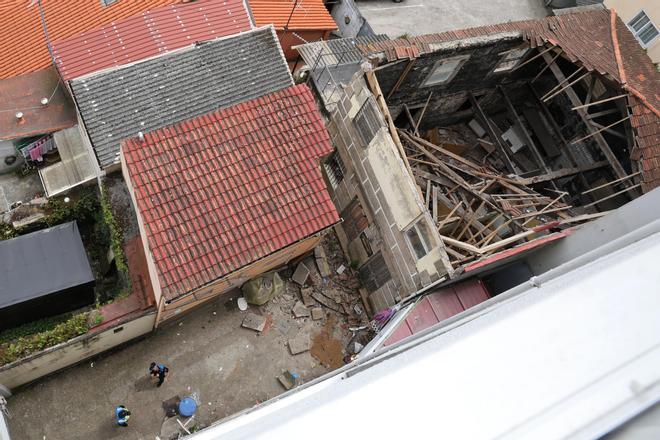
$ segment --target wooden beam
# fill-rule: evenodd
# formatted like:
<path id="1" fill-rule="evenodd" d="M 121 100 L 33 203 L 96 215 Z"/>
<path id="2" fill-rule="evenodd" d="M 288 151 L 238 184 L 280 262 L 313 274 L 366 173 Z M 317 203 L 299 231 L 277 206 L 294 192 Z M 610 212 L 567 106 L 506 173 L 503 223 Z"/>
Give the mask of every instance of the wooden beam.
<path id="1" fill-rule="evenodd" d="M 624 94 L 604 99 L 594 102 L 582 104 L 572 104 L 575 106 L 571 109 L 573 110 L 578 110 L 597 105 L 614 100 L 628 97 L 628 95 Z"/>
<path id="2" fill-rule="evenodd" d="M 415 125 L 415 121 L 407 105 L 405 104 L 402 106 L 404 107 L 404 111 L 408 119 L 412 130 L 414 130 Z M 418 135 L 418 134 L 415 130 L 415 134 Z"/>
<path id="3" fill-rule="evenodd" d="M 593 96 L 594 88 L 596 80 L 596 76 L 592 76 L 588 86 L 587 95 L 585 99 L 585 104 L 587 104 L 592 101 L 591 100 Z"/>
<path id="4" fill-rule="evenodd" d="M 586 73 L 582 75 L 576 79 L 565 85 L 561 88 L 550 95 L 543 99 L 543 101 L 547 102 L 548 101 L 562 93 L 563 91 L 579 82 L 592 73 L 590 72 L 586 72 Z"/>
<path id="5" fill-rule="evenodd" d="M 545 94 L 541 97 L 541 100 L 545 102 L 547 97 L 552 94 L 558 89 L 560 88 L 574 76 L 578 73 L 582 71 L 583 67 L 580 67 L 572 73 L 562 81 L 559 81 L 557 85 L 553 87 Z M 549 68 L 555 64 L 549 64 L 549 63 L 546 58 L 546 64 L 547 64 Z"/>
<path id="6" fill-rule="evenodd" d="M 509 74 L 510 73 L 512 73 L 516 71 L 524 66 L 540 57 L 544 54 L 556 48 L 556 46 L 551 46 L 553 47 L 547 48 L 545 49 L 529 59 L 510 70 Z"/>
<path id="7" fill-rule="evenodd" d="M 519 180 L 520 184 L 527 186 L 550 181 L 566 177 L 599 168 L 606 166 L 610 163 L 605 160 L 581 166 L 569 168 L 566 168 L 554 171 L 541 175 Z"/>
<path id="8" fill-rule="evenodd" d="M 641 183 L 634 185 L 605 197 L 595 201 L 587 205 L 584 205 L 583 208 L 589 207 L 595 205 L 604 201 L 610 199 L 628 191 L 641 187 Z"/>
<path id="9" fill-rule="evenodd" d="M 599 129 L 602 129 L 602 131 L 609 134 L 619 138 L 627 141 L 627 137 L 623 134 L 617 131 L 602 125 L 596 122 L 592 121 L 590 121 L 592 125 Z"/>
<path id="10" fill-rule="evenodd" d="M 397 81 L 393 87 L 389 92 L 386 98 L 387 99 L 389 99 L 399 88 L 409 73 L 416 61 L 416 58 L 412 58 L 408 63 L 399 77 Z"/>
<path id="11" fill-rule="evenodd" d="M 621 114 L 621 111 L 617 108 L 612 108 L 614 109 L 610 109 L 591 114 L 591 113 L 587 114 L 588 119 L 592 120 L 599 117 L 607 115 L 616 113 Z"/>
<path id="12" fill-rule="evenodd" d="M 625 177 L 617 179 L 611 182 L 606 183 L 592 188 L 586 191 L 582 192 L 583 195 L 615 184 L 620 182 L 637 176 L 641 174 L 641 171 L 640 171 Z"/>
<path id="13" fill-rule="evenodd" d="M 586 116 L 587 112 L 582 108 L 577 110 L 578 114 L 586 125 L 587 130 L 594 138 L 602 152 L 610 163 L 614 172 L 617 177 L 623 177 L 627 174 L 605 140 L 599 132 L 595 132 L 595 129 L 590 125 Z M 573 106 L 578 107 L 582 104 L 578 96 L 572 88 L 570 86 L 564 90 Z M 556 64 L 552 64 L 550 69 L 559 82 L 567 80 L 560 68 Z M 544 57 L 548 63 L 552 60 L 546 53 Z M 634 192 L 630 193 L 634 198 L 635 196 Z"/>
<path id="14" fill-rule="evenodd" d="M 501 133 L 499 133 L 497 127 L 493 127 L 472 93 L 468 91 L 468 97 L 477 117 L 480 121 L 493 141 L 499 148 L 504 158 L 504 162 L 509 172 L 515 174 L 516 172 L 515 168 L 510 158 L 508 149 L 501 137 Z"/>
<path id="15" fill-rule="evenodd" d="M 424 116 L 431 99 L 433 95 L 432 91 L 429 95 L 421 112 L 416 123 L 415 122 L 414 129 L 415 133 L 419 134 L 419 126 Z"/>
<path id="16" fill-rule="evenodd" d="M 592 130 L 594 129 L 589 130 L 590 134 L 579 139 L 572 141 L 571 144 L 575 144 L 582 141 L 598 135 L 602 132 L 607 130 L 614 126 L 619 124 L 631 118 L 629 117 L 631 116 L 627 116 L 607 126 L 601 128 L 595 131 Z M 593 123 L 588 123 L 589 127 L 593 127 Z"/>
<path id="17" fill-rule="evenodd" d="M 549 67 L 549 66 L 547 63 L 541 70 L 530 82 L 532 83 L 536 81 Z M 554 63 L 559 57 L 563 52 L 564 51 L 560 49 L 552 60 L 552 63 Z"/>
<path id="18" fill-rule="evenodd" d="M 497 86 L 498 90 L 502 97 L 509 114 L 514 120 L 516 124 L 521 130 L 528 147 L 531 151 L 539 167 L 547 174 L 550 170 L 541 155 L 529 133 L 525 127 L 523 121 L 517 113 L 513 105 L 503 87 Z"/>

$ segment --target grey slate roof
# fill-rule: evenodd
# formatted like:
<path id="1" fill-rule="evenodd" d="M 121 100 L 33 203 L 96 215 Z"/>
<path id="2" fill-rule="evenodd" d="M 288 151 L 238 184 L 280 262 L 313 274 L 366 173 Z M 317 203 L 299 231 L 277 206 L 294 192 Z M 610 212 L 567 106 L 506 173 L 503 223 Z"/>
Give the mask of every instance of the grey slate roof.
<path id="1" fill-rule="evenodd" d="M 0 309 L 5 307 L 94 281 L 94 279 L 76 223 L 71 222 L 0 242 Z"/>
<path id="2" fill-rule="evenodd" d="M 101 167 L 105 168 L 117 161 L 121 140 L 225 107 L 262 96 L 292 85 L 293 81 L 273 28 L 269 26 L 233 36 L 198 44 L 194 46 L 113 70 L 105 71 L 71 81 L 72 90 Z"/>

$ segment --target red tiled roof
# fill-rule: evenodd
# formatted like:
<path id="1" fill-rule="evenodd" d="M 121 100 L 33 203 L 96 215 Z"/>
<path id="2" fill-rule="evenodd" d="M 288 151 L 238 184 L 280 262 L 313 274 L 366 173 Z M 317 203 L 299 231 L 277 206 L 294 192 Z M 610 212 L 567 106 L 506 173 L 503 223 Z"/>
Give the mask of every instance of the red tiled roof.
<path id="1" fill-rule="evenodd" d="M 134 190 L 138 211 L 145 225 L 146 239 L 154 259 L 163 294 L 169 300 L 191 291 L 339 222 L 339 217 L 329 195 L 321 173 L 319 159 L 332 151 L 330 140 L 310 90 L 304 85 L 298 85 L 243 103 L 145 134 L 144 141 L 134 138 L 124 141 L 122 147 L 126 169 Z"/>
<path id="2" fill-rule="evenodd" d="M 3 0 L 0 4 L 0 72 L 0 79 L 19 75 L 47 68 L 52 61 L 48 51 L 39 12 L 38 2 L 34 0 Z M 55 42 L 92 29 L 97 28 L 153 8 L 181 2 L 181 0 L 120 0 L 105 8 L 100 0 L 41 0 L 48 31 L 51 42 Z"/>
<path id="3" fill-rule="evenodd" d="M 139 14 L 52 44 L 57 65 L 65 81 L 114 66 L 127 64 L 164 53 L 199 42 L 250 30 L 251 25 L 249 16 L 242 0 L 208 1 L 171 5 L 143 12 Z"/>
<path id="4" fill-rule="evenodd" d="M 250 0 L 249 3 L 256 25 L 261 26 L 269 24 L 273 24 L 278 31 L 284 28 L 288 21 L 288 29 L 293 30 L 334 30 L 338 27 L 324 5 L 323 0 L 298 0 L 297 5 L 295 0 Z"/>
<path id="5" fill-rule="evenodd" d="M 587 69 L 608 76 L 630 93 L 629 102 L 632 112 L 631 124 L 635 131 L 639 148 L 631 156 L 641 166 L 645 192 L 660 185 L 660 75 L 648 56 L 626 26 L 617 16 L 614 22 L 617 35 L 613 35 L 612 15 L 609 10 L 602 9 L 548 17 L 543 19 L 513 22 L 408 38 L 385 41 L 359 46 L 365 56 L 383 52 L 388 61 L 419 56 L 421 54 L 433 52 L 433 44 L 502 33 L 517 32 L 535 48 L 549 44 L 558 46 L 563 50 L 563 55 L 573 62 L 579 62 Z M 613 45 L 616 38 L 623 65 L 624 78 L 617 62 L 617 51 Z"/>

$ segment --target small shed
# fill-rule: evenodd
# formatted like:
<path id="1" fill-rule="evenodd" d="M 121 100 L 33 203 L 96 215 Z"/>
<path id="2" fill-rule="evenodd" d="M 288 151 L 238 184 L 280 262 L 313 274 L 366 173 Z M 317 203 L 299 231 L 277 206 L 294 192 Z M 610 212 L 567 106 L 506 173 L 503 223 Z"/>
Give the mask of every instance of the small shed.
<path id="1" fill-rule="evenodd" d="M 0 242 L 0 330 L 13 327 L 42 318 L 59 314 L 86 306 L 94 302 L 94 279 L 76 222 L 70 222 Z"/>

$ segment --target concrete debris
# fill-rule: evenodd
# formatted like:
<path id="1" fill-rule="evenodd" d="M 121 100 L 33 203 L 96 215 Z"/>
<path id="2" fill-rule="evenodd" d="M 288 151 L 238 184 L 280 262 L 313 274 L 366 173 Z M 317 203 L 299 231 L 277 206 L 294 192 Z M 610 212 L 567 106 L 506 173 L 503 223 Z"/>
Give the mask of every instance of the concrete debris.
<path id="1" fill-rule="evenodd" d="M 296 318 L 308 317 L 310 316 L 310 312 L 308 308 L 304 305 L 302 301 L 297 301 L 292 310 L 293 313 Z"/>
<path id="2" fill-rule="evenodd" d="M 357 315 L 361 315 L 363 314 L 363 310 L 361 306 L 358 304 L 356 304 L 353 308 L 354 310 Z"/>
<path id="3" fill-rule="evenodd" d="M 262 316 L 252 313 L 248 313 L 243 320 L 241 325 L 242 327 L 254 330 L 260 333 L 264 328 L 266 324 L 266 318 Z"/>
<path id="4" fill-rule="evenodd" d="M 300 376 L 288 370 L 282 374 L 278 377 L 278 381 L 283 385 L 285 389 L 289 390 L 301 383 Z"/>
<path id="5" fill-rule="evenodd" d="M 308 307 L 314 306 L 316 304 L 312 297 L 312 296 L 314 289 L 310 287 L 308 288 L 302 288 L 301 291 L 301 295 L 303 304 Z"/>
<path id="6" fill-rule="evenodd" d="M 343 264 L 339 266 L 336 271 L 338 273 L 336 274 L 342 275 L 346 269 L 346 265 L 345 267 Z"/>
<path id="7" fill-rule="evenodd" d="M 293 281 L 302 286 L 304 286 L 310 273 L 309 268 L 305 264 L 301 262 L 297 267 L 292 277 Z"/>
<path id="8" fill-rule="evenodd" d="M 324 306 L 336 312 L 340 313 L 345 314 L 345 312 L 341 306 L 341 305 L 336 302 L 332 299 L 320 293 L 315 291 L 312 295 L 314 299 Z"/>
<path id="9" fill-rule="evenodd" d="M 331 270 L 329 265 L 327 259 L 324 248 L 322 246 L 318 246 L 314 249 L 314 253 L 317 267 L 318 267 L 319 273 L 322 277 L 327 277 L 331 276 Z"/>
<path id="10" fill-rule="evenodd" d="M 248 303 L 246 299 L 242 297 L 241 297 L 237 299 L 237 305 L 239 309 L 239 310 L 243 311 L 247 310 L 248 307 Z"/>
<path id="11" fill-rule="evenodd" d="M 300 354 L 309 350 L 311 346 L 309 335 L 301 333 L 295 337 L 288 340 L 289 349 L 292 355 Z"/>
<path id="12" fill-rule="evenodd" d="M 319 320 L 324 318 L 325 314 L 323 311 L 324 310 L 320 307 L 315 307 L 311 309 L 311 315 L 313 320 Z"/>

